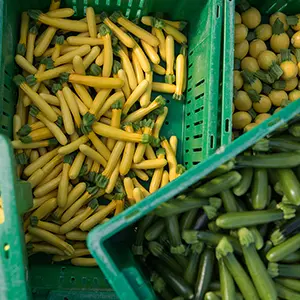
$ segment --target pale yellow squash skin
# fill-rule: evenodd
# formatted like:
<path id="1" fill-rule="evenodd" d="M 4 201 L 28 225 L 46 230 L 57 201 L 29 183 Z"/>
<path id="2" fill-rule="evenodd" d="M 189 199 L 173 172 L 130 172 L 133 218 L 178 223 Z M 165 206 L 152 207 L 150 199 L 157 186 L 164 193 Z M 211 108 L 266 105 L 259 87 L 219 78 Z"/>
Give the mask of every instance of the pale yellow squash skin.
<path id="1" fill-rule="evenodd" d="M 288 99 L 291 101 L 295 101 L 299 99 L 300 97 L 300 90 L 296 89 L 292 91 L 289 93 L 289 95 Z"/>
<path id="2" fill-rule="evenodd" d="M 246 56 L 241 62 L 241 69 L 243 70 L 247 70 L 253 73 L 254 73 L 261 69 L 260 68 L 256 59 L 252 57 Z"/>
<path id="3" fill-rule="evenodd" d="M 245 40 L 248 34 L 248 28 L 243 24 L 237 24 L 235 27 L 235 43 L 240 43 L 244 40 Z"/>
<path id="4" fill-rule="evenodd" d="M 260 97 L 261 97 L 259 102 L 257 102 L 253 103 L 253 109 L 258 113 L 266 113 L 271 109 L 272 105 L 272 103 L 269 97 L 261 94 Z"/>
<path id="5" fill-rule="evenodd" d="M 238 44 L 235 44 L 235 48 L 234 57 L 239 59 L 242 60 L 247 54 L 249 50 L 249 42 L 246 40 L 245 40 Z"/>
<path id="6" fill-rule="evenodd" d="M 292 79 L 296 77 L 298 73 L 298 68 L 296 64 L 295 64 L 291 61 L 285 61 L 281 63 L 280 66 L 283 72 L 282 79 L 284 80 L 288 80 Z"/>
<path id="7" fill-rule="evenodd" d="M 288 23 L 287 25 L 286 15 L 284 13 L 280 12 L 277 12 L 275 13 L 270 16 L 269 23 L 272 27 L 278 17 L 279 19 L 283 24 L 284 26 L 284 30 L 287 31 L 289 27 Z"/>
<path id="8" fill-rule="evenodd" d="M 235 12 L 235 25 L 240 24 L 242 23 L 242 19 L 240 14 L 237 12 Z"/>
<path id="9" fill-rule="evenodd" d="M 233 128 L 236 129 L 242 129 L 246 126 L 251 123 L 252 119 L 252 118 L 248 112 L 237 112 L 233 114 L 232 119 Z"/>
<path id="10" fill-rule="evenodd" d="M 261 52 L 258 57 L 257 60 L 260 67 L 262 69 L 266 71 L 268 71 L 271 66 L 273 62 L 277 62 L 277 57 L 275 53 L 271 51 L 267 50 L 262 52 Z"/>
<path id="11" fill-rule="evenodd" d="M 300 31 L 298 31 L 292 36 L 291 41 L 292 45 L 296 48 L 300 48 Z"/>
<path id="12" fill-rule="evenodd" d="M 283 89 L 287 92 L 293 91 L 293 90 L 297 88 L 298 84 L 298 82 L 299 82 L 297 77 L 294 78 L 286 81 L 286 87 Z"/>
<path id="13" fill-rule="evenodd" d="M 295 25 L 291 26 L 294 31 L 300 31 L 300 14 L 296 14 L 296 15 L 298 18 L 298 23 Z"/>
<path id="14" fill-rule="evenodd" d="M 251 42 L 249 48 L 249 53 L 253 58 L 257 58 L 261 52 L 266 51 L 267 49 L 267 47 L 264 41 L 260 39 L 256 39 L 252 41 Z"/>
<path id="15" fill-rule="evenodd" d="M 254 7 L 251 7 L 246 11 L 241 14 L 243 24 L 245 24 L 249 29 L 253 29 L 260 25 L 261 21 L 261 15 L 259 11 Z"/>
<path id="16" fill-rule="evenodd" d="M 300 61 L 298 64 L 297 62 L 298 71 L 298 75 L 300 78 Z"/>
<path id="17" fill-rule="evenodd" d="M 263 41 L 266 41 L 270 39 L 272 35 L 272 26 L 268 24 L 260 24 L 255 30 L 256 35 L 257 39 L 259 39 Z"/>
<path id="18" fill-rule="evenodd" d="M 284 33 L 277 35 L 273 34 L 270 41 L 270 45 L 272 49 L 275 53 L 280 53 L 280 50 L 283 49 L 288 49 L 290 44 L 290 40 L 289 36 L 285 33 Z"/>
<path id="19" fill-rule="evenodd" d="M 262 89 L 262 84 L 260 80 L 258 79 L 256 79 L 251 85 L 247 83 L 245 83 L 243 87 L 246 92 L 252 89 L 253 89 L 259 94 L 261 93 Z"/>
<path id="20" fill-rule="evenodd" d="M 277 107 L 273 113 L 273 115 L 278 112 L 282 110 L 283 108 L 282 107 L 278 107 L 278 109 Z"/>
<path id="21" fill-rule="evenodd" d="M 244 132 L 245 133 L 249 131 L 255 127 L 259 125 L 255 123 L 251 123 L 247 125 L 246 125 L 243 130 Z"/>
<path id="22" fill-rule="evenodd" d="M 257 116 L 254 121 L 255 121 L 255 122 L 257 125 L 261 123 L 270 117 L 271 117 L 271 115 L 267 113 L 263 113 L 258 115 Z"/>
<path id="23" fill-rule="evenodd" d="M 272 90 L 270 94 L 269 93 L 269 97 L 271 101 L 274 106 L 279 107 L 281 105 L 282 101 L 288 99 L 288 96 L 286 92 L 282 90 Z"/>
<path id="24" fill-rule="evenodd" d="M 240 73 L 240 71 L 235 70 L 234 73 L 234 87 L 238 90 L 240 90 L 242 87 L 244 83 L 243 79 Z"/>
<path id="25" fill-rule="evenodd" d="M 238 91 L 236 96 L 234 100 L 234 105 L 237 110 L 242 111 L 249 111 L 252 107 L 252 102 L 250 98 L 246 92 L 244 91 Z"/>

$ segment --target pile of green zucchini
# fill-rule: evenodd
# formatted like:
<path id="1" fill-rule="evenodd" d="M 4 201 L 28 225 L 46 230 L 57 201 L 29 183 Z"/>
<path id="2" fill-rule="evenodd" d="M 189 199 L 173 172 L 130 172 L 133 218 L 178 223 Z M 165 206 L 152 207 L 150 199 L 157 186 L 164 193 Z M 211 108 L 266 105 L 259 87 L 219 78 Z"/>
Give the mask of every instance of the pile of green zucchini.
<path id="1" fill-rule="evenodd" d="M 288 299 L 295 300 L 300 299 L 300 116 L 287 125 L 283 126 L 273 134 L 261 140 L 245 152 L 224 164 L 182 194 L 162 205 L 139 222 L 136 233 L 136 240 L 131 249 L 148 275 L 155 291 L 162 299 L 185 299 L 226 300 L 243 299 L 250 300 L 261 299 L 265 300 Z"/>

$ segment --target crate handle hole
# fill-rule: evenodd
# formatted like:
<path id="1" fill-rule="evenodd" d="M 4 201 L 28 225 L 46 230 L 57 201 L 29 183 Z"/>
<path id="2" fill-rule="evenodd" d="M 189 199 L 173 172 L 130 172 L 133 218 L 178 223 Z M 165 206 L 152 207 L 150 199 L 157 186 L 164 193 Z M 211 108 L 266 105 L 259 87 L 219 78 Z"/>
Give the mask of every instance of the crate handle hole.
<path id="1" fill-rule="evenodd" d="M 202 93 L 198 95 L 194 98 L 197 100 L 204 96 L 204 93 Z"/>
<path id="2" fill-rule="evenodd" d="M 202 150 L 202 148 L 196 148 L 192 150 L 195 152 L 201 152 Z"/>
<path id="3" fill-rule="evenodd" d="M 229 132 L 230 126 L 230 121 L 231 120 L 227 119 L 225 121 L 225 131 L 228 132 Z"/>
<path id="4" fill-rule="evenodd" d="M 195 87 L 198 87 L 199 86 L 205 82 L 205 79 L 203 79 L 201 80 L 195 84 Z"/>
<path id="5" fill-rule="evenodd" d="M 10 245 L 7 243 L 5 243 L 3 247 L 4 251 L 4 255 L 6 259 L 9 259 L 9 257 L 10 251 L 9 253 L 10 249 Z"/>
<path id="6" fill-rule="evenodd" d="M 194 111 L 196 112 L 194 113 L 197 113 L 203 110 L 205 108 L 202 106 Z"/>
<path id="7" fill-rule="evenodd" d="M 217 12 L 216 17 L 219 18 L 220 14 L 220 7 L 221 6 L 217 5 Z"/>
<path id="8" fill-rule="evenodd" d="M 194 138 L 197 139 L 202 137 L 202 134 L 197 134 L 199 135 L 195 135 Z"/>
<path id="9" fill-rule="evenodd" d="M 197 125 L 203 124 L 203 121 L 198 121 L 194 123 L 194 126 L 199 126 Z M 202 135 L 201 134 L 201 136 L 202 136 Z"/>
<path id="10" fill-rule="evenodd" d="M 215 136 L 211 135 L 210 140 L 210 148 L 213 149 L 214 147 L 214 137 Z"/>

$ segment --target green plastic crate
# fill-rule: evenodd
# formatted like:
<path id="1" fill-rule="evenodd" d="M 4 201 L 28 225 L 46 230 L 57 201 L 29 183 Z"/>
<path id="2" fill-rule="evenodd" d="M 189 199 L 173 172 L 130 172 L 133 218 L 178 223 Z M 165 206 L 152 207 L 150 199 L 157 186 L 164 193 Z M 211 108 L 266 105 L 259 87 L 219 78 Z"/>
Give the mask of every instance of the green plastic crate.
<path id="1" fill-rule="evenodd" d="M 0 50 L 1 54 L 0 67 L 0 147 L 1 151 L 0 170 L 0 190 L 3 200 L 6 220 L 0 227 L 0 299 L 60 299 L 64 300 L 89 299 L 116 299 L 115 295 L 99 269 L 82 268 L 66 265 L 51 265 L 51 261 L 47 262 L 45 256 L 33 256 L 27 261 L 21 215 L 31 206 L 32 198 L 29 184 L 16 179 L 13 153 L 7 137 L 12 137 L 12 120 L 17 99 L 17 90 L 11 79 L 18 71 L 14 62 L 14 56 L 19 35 L 20 16 L 21 12 L 31 8 L 45 10 L 49 7 L 50 1 L 29 0 L 25 1 L 15 0 L 0 0 Z M 188 61 L 188 82 L 185 103 L 172 101 L 172 96 L 167 96 L 167 104 L 169 108 L 169 113 L 162 133 L 167 136 L 175 135 L 179 137 L 178 152 L 178 159 L 189 168 L 204 160 L 215 152 L 218 146 L 217 121 L 220 105 L 218 85 L 219 81 L 221 38 L 223 15 L 223 0 L 183 0 L 179 1 L 165 0 L 64 0 L 61 7 L 71 7 L 75 10 L 77 18 L 84 17 L 86 6 L 93 6 L 97 13 L 105 10 L 109 12 L 120 10 L 128 17 L 133 19 L 152 12 L 165 12 L 167 18 L 186 20 L 190 23 L 186 31 L 189 40 Z M 122 233 L 122 239 L 129 241 L 132 233 L 129 228 L 128 235 Z M 125 263 L 135 265 L 132 261 L 132 255 L 127 255 Z M 105 265 L 106 258 L 102 257 Z M 161 201 L 167 201 L 163 197 Z M 118 290 L 118 296 L 122 296 Z M 107 256 L 110 263 L 111 258 Z"/>
<path id="2" fill-rule="evenodd" d="M 221 121 L 218 125 L 220 130 L 218 138 L 221 146 L 216 153 L 203 162 L 194 167 L 167 186 L 150 196 L 142 202 L 124 212 L 103 225 L 92 230 L 88 238 L 88 246 L 114 290 L 121 299 L 156 299 L 150 283 L 141 270 L 131 251 L 132 242 L 127 240 L 128 231 L 133 232 L 138 221 L 147 214 L 152 212 L 156 207 L 181 193 L 226 161 L 242 152 L 273 131 L 291 119 L 300 112 L 300 100 L 293 103 L 252 130 L 231 143 L 232 135 L 231 124 L 233 89 L 233 80 L 232 76 L 234 43 L 234 24 L 235 0 L 224 0 L 223 4 L 224 12 L 224 19 L 222 31 L 222 39 L 223 51 L 221 57 L 222 64 L 221 69 L 220 97 L 222 102 L 219 114 Z M 250 1 L 250 3 L 258 8 L 262 14 L 268 15 L 278 11 L 292 14 L 300 10 L 300 2 L 295 0 L 283 1 Z"/>

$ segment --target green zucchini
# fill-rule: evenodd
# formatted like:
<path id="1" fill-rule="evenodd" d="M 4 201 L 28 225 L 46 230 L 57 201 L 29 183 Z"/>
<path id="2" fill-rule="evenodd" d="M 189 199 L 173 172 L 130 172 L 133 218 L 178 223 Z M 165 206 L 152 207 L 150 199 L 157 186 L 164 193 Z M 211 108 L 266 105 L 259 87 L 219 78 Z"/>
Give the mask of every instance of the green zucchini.
<path id="1" fill-rule="evenodd" d="M 149 258 L 148 257 L 148 261 L 153 267 L 156 271 L 165 281 L 178 295 L 184 297 L 184 299 L 193 299 L 194 295 L 193 289 L 185 281 L 181 276 L 176 274 L 172 271 L 164 264 L 158 259 L 153 257 Z"/>
<path id="2" fill-rule="evenodd" d="M 190 255 L 188 265 L 184 272 L 184 277 L 185 281 L 191 285 L 194 285 L 197 277 L 197 274 L 200 257 L 203 250 L 204 246 L 203 242 L 199 242 L 197 243 L 192 245 L 191 249 L 192 253 Z"/>
<path id="3" fill-rule="evenodd" d="M 290 127 L 289 125 L 289 129 L 288 129 L 290 134 L 295 137 L 300 137 L 300 124 L 298 123 L 294 124 L 293 123 Z"/>
<path id="4" fill-rule="evenodd" d="M 300 292 L 300 280 L 288 278 L 282 277 L 281 278 L 275 279 L 275 282 L 280 284 L 284 286 L 297 292 Z"/>
<path id="5" fill-rule="evenodd" d="M 216 225 L 224 229 L 234 229 L 244 227 L 254 226 L 258 225 L 263 224 L 294 217 L 295 213 L 295 209 L 288 207 L 284 206 L 284 211 L 280 209 L 276 209 L 257 211 L 246 211 L 238 212 L 226 213 L 218 217 L 216 221 Z"/>
<path id="6" fill-rule="evenodd" d="M 260 235 L 260 231 L 255 227 L 249 227 L 249 229 L 254 237 L 255 245 L 256 249 L 259 250 L 263 248 L 264 244 L 264 240 L 261 234 Z"/>
<path id="7" fill-rule="evenodd" d="M 210 292 L 205 293 L 204 298 L 204 300 L 220 300 L 222 299 L 218 297 L 214 292 L 210 291 Z"/>
<path id="8" fill-rule="evenodd" d="M 252 205 L 255 210 L 263 210 L 267 206 L 268 200 L 268 176 L 267 171 L 266 169 L 256 168 L 258 169 L 254 169 L 254 173 L 252 185 L 251 195 Z"/>
<path id="9" fill-rule="evenodd" d="M 218 261 L 219 270 L 219 274 L 221 286 L 221 290 L 222 298 L 224 300 L 236 300 L 236 292 L 234 282 L 232 277 L 224 262 L 223 258 L 220 258 Z"/>
<path id="10" fill-rule="evenodd" d="M 165 220 L 161 218 L 160 218 L 154 222 L 145 232 L 145 237 L 147 241 L 153 241 L 157 239 L 163 231 L 165 228 Z"/>
<path id="11" fill-rule="evenodd" d="M 196 209 L 192 209 L 184 213 L 183 214 L 180 219 L 179 226 L 180 226 L 180 230 L 181 234 L 184 230 L 190 230 L 193 225 L 194 224 L 198 214 L 199 210 L 198 208 L 194 208 Z"/>
<path id="12" fill-rule="evenodd" d="M 268 265 L 268 271 L 270 275 L 272 278 L 277 277 L 284 277 L 289 278 L 300 279 L 300 268 L 298 264 L 293 265 L 291 264 L 281 264 L 270 262 Z"/>
<path id="13" fill-rule="evenodd" d="M 225 264 L 235 281 L 244 298 L 247 300 L 259 300 L 259 297 L 255 288 L 250 278 L 245 271 L 241 265 L 238 261 L 233 253 L 233 249 L 230 243 L 227 238 L 223 238 L 218 245 L 216 249 L 216 253 L 217 259 L 224 259 Z"/>
<path id="14" fill-rule="evenodd" d="M 154 214 L 150 214 L 146 216 L 139 222 L 138 229 L 135 242 L 132 247 L 132 250 L 135 255 L 143 255 L 143 247 L 144 235 L 145 231 L 150 225 L 152 223 L 156 216 Z"/>
<path id="15" fill-rule="evenodd" d="M 300 143 L 295 142 L 289 139 L 277 138 L 271 138 L 269 139 L 262 139 L 255 144 L 252 148 L 255 151 L 266 152 L 270 151 L 281 152 L 288 152 L 299 151 L 300 149 Z"/>
<path id="16" fill-rule="evenodd" d="M 167 253 L 162 245 L 157 242 L 153 241 L 152 241 L 148 243 L 148 248 L 149 250 L 152 254 L 153 255 L 157 257 L 162 261 L 174 272 L 178 274 L 182 273 L 183 269 L 176 261 L 172 256 Z"/>
<path id="17" fill-rule="evenodd" d="M 255 247 L 255 241 L 254 237 L 251 232 L 246 228 L 241 228 L 238 232 L 240 243 L 242 247 L 244 257 L 247 268 L 259 295 L 262 300 L 277 300 L 277 294 L 274 282 L 273 281 L 267 271 L 262 261 L 259 256 Z"/>
<path id="18" fill-rule="evenodd" d="M 166 217 L 179 214 L 190 210 L 191 209 L 197 208 L 201 208 L 205 206 L 211 206 L 217 209 L 221 207 L 221 203 L 222 203 L 221 199 L 213 197 L 209 198 L 210 199 L 205 199 L 189 196 L 185 197 L 179 197 L 173 200 L 167 202 L 161 205 L 155 210 L 155 214 L 158 216 L 162 217 Z"/>
<path id="19" fill-rule="evenodd" d="M 203 299 L 204 296 L 208 289 L 210 281 L 211 281 L 213 272 L 214 262 L 214 254 L 212 250 L 213 249 L 208 248 L 207 247 L 201 256 L 200 262 L 198 270 L 198 275 L 197 280 L 195 286 L 195 293 L 194 300 L 199 300 Z"/>
<path id="20" fill-rule="evenodd" d="M 275 246 L 285 241 L 286 239 L 287 238 L 296 233 L 299 233 L 300 231 L 300 215 L 298 214 L 292 219 L 281 226 L 272 233 L 270 238 L 274 246 Z"/>
<path id="21" fill-rule="evenodd" d="M 176 254 L 183 254 L 185 251 L 185 247 L 182 243 L 181 238 L 178 221 L 178 217 L 175 215 L 165 218 L 165 224 L 169 239 L 171 245 L 170 250 L 171 253 Z"/>
<path id="22" fill-rule="evenodd" d="M 225 209 L 226 212 L 234 212 L 238 211 L 238 209 L 235 197 L 233 193 L 230 189 L 229 189 L 222 191 L 220 194 L 221 200 L 222 198 L 223 205 Z"/>
<path id="23" fill-rule="evenodd" d="M 300 233 L 297 234 L 289 238 L 280 244 L 276 246 L 269 250 L 266 256 L 269 262 L 276 262 L 280 261 L 289 255 L 300 249 Z"/>
<path id="24" fill-rule="evenodd" d="M 229 160 L 229 161 L 221 165 L 216 169 L 205 177 L 207 179 L 215 178 L 216 177 L 226 173 L 230 171 L 234 168 L 235 164 L 234 160 Z"/>
<path id="25" fill-rule="evenodd" d="M 292 300 L 300 300 L 300 293 L 297 293 L 297 292 L 286 287 L 277 282 L 275 284 L 278 295 L 281 299 Z"/>
<path id="26" fill-rule="evenodd" d="M 244 167 L 265 168 L 273 169 L 276 168 L 292 168 L 297 166 L 300 165 L 300 153 L 294 152 L 288 152 L 284 153 L 279 153 L 262 155 L 248 156 L 238 156 L 236 159 L 237 167 Z"/>
<path id="27" fill-rule="evenodd" d="M 241 181 L 233 188 L 233 193 L 237 196 L 241 196 L 245 194 L 246 194 L 250 187 L 252 182 L 253 173 L 253 169 L 251 168 L 245 168 L 239 171 L 242 177 Z"/>
<path id="28" fill-rule="evenodd" d="M 231 236 L 226 235 L 218 233 L 213 233 L 209 231 L 208 231 L 207 231 L 186 230 L 185 232 L 184 230 L 182 237 L 184 241 L 188 244 L 194 244 L 200 241 L 202 241 L 206 243 L 211 246 L 216 247 L 221 240 L 225 237 L 229 240 L 232 245 L 232 246 L 237 253 L 241 254 L 242 252 L 239 242 L 237 239 Z"/>
<path id="29" fill-rule="evenodd" d="M 278 176 L 281 188 L 288 200 L 290 204 L 296 205 L 296 206 L 300 205 L 300 184 L 296 176 L 292 170 L 290 169 L 278 169 L 276 172 Z"/>
<path id="30" fill-rule="evenodd" d="M 284 257 L 281 261 L 283 263 L 300 263 L 300 251 L 298 251 L 300 250 L 296 251 Z"/>
<path id="31" fill-rule="evenodd" d="M 191 194 L 197 197 L 210 197 L 215 195 L 225 190 L 233 187 L 240 182 L 241 178 L 242 178 L 240 174 L 236 171 L 231 171 L 227 173 L 219 176 L 211 180 L 199 187 L 195 189 Z"/>

